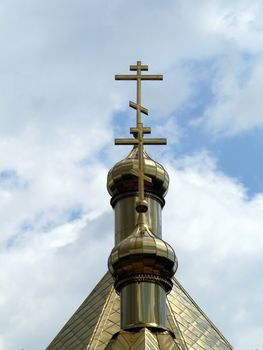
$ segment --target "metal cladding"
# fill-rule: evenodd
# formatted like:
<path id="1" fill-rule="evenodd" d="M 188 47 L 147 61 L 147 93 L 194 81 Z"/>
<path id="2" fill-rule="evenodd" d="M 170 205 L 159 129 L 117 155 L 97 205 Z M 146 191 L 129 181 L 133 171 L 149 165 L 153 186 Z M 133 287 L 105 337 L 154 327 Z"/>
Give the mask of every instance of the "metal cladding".
<path id="1" fill-rule="evenodd" d="M 147 80 L 147 75 L 141 75 L 141 70 L 148 70 L 148 66 L 142 65 L 139 60 L 136 65 L 129 68 L 137 71 L 137 75 L 127 76 L 128 75 L 116 76 L 116 80 L 137 80 L 137 103 L 130 101 L 129 106 L 136 109 L 136 126 L 129 129 L 134 138 L 122 139 L 115 139 L 115 145 L 133 145 L 133 149 L 126 158 L 116 164 L 108 173 L 107 186 L 109 193 L 113 197 L 111 202 L 115 210 L 115 239 L 116 245 L 111 252 L 108 262 L 109 270 L 115 281 L 114 288 L 120 296 L 120 325 L 122 330 L 131 330 L 135 331 L 147 327 L 158 329 L 164 331 L 166 327 L 166 294 L 170 292 L 173 286 L 172 279 L 177 269 L 178 264 L 176 256 L 172 247 L 161 239 L 161 230 L 159 226 L 161 219 L 160 211 L 164 204 L 164 197 L 167 192 L 169 184 L 169 177 L 163 166 L 151 159 L 144 150 L 144 145 L 166 145 L 166 139 L 148 138 L 143 135 L 151 133 L 151 129 L 143 126 L 141 113 L 148 114 L 148 110 L 141 105 L 141 80 Z M 149 80 L 161 80 L 163 76 L 150 76 Z M 129 213 L 126 224 L 124 219 L 118 216 L 124 214 Z M 149 226 L 155 222 L 153 229 Z M 131 220 L 135 226 L 131 227 Z"/>
<path id="2" fill-rule="evenodd" d="M 138 177 L 136 173 L 139 167 L 138 162 L 138 147 L 134 145 L 134 147 L 128 155 L 128 156 L 113 166 L 111 170 L 109 171 L 107 181 L 107 187 L 109 194 L 113 197 L 125 193 L 132 191 L 138 191 Z M 144 174 L 146 178 L 144 182 L 144 186 L 145 192 L 152 193 L 162 198 L 166 195 L 168 189 L 169 183 L 169 176 L 167 172 L 162 165 L 150 158 L 144 150 L 143 156 L 144 162 Z"/>
<path id="3" fill-rule="evenodd" d="M 111 275 L 108 271 L 107 273 L 83 302 L 57 335 L 46 350 L 103 350 L 107 349 L 128 350 L 171 350 L 173 342 L 181 350 L 233 350 L 233 348 L 216 327 L 179 283 L 177 280 L 173 279 L 173 288 L 166 298 L 166 306 L 167 310 L 166 321 L 166 327 L 173 332 L 167 341 L 162 343 L 161 338 L 164 340 L 170 335 L 163 337 L 164 331 L 153 332 L 151 328 L 141 329 L 137 331 L 120 331 L 120 298 L 113 286 L 113 280 Z M 86 279 L 86 274 L 84 274 L 82 279 Z M 173 339 L 172 334 L 176 337 Z"/>
<path id="4" fill-rule="evenodd" d="M 146 328 L 143 328 L 135 332 L 121 331 L 113 338 L 107 346 L 105 350 L 143 350 L 147 349 L 154 350 L 183 350 L 175 341 L 174 336 L 171 332 L 167 331 L 153 332 Z"/>
<path id="5" fill-rule="evenodd" d="M 171 290 L 172 286 L 171 278 L 172 278 L 177 269 L 178 263 L 174 251 L 171 246 L 153 234 L 147 225 L 138 225 L 130 236 L 123 240 L 116 246 L 113 248 L 108 261 L 109 270 L 112 274 L 116 282 L 115 284 L 117 292 L 125 285 L 130 283 L 146 281 L 159 284 L 168 292 Z"/>

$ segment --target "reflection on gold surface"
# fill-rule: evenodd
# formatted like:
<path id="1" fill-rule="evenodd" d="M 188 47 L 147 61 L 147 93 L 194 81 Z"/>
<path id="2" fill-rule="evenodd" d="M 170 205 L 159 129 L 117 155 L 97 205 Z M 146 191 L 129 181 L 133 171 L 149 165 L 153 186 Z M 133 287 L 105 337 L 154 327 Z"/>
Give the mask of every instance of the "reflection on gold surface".
<path id="1" fill-rule="evenodd" d="M 144 349 L 151 350 L 178 350 L 182 349 L 176 342 L 172 334 L 168 331 L 160 331 L 158 332 L 145 328 L 132 332 L 124 331 L 120 331 L 111 341 L 106 348 L 106 350 L 146 350 Z"/>
<path id="2" fill-rule="evenodd" d="M 166 317 L 166 294 L 172 289 L 172 278 L 177 268 L 177 259 L 171 246 L 161 239 L 161 208 L 164 204 L 164 197 L 168 189 L 169 177 L 163 166 L 151 159 L 144 150 L 144 145 L 166 145 L 166 139 L 148 138 L 143 135 L 151 133 L 151 128 L 143 126 L 141 113 L 148 114 L 148 110 L 141 105 L 141 80 L 162 80 L 162 76 L 142 75 L 143 70 L 147 71 L 149 67 L 138 61 L 136 65 L 130 66 L 130 70 L 136 71 L 136 75 L 119 75 L 114 78 L 118 80 L 137 80 L 137 97 L 136 102 L 129 101 L 129 107 L 136 109 L 136 126 L 129 129 L 134 138 L 115 139 L 115 145 L 134 145 L 133 149 L 126 158 L 116 164 L 108 173 L 107 185 L 109 193 L 113 197 L 111 203 L 115 211 L 115 245 L 108 260 L 108 267 L 115 281 L 114 287 L 121 297 L 121 329 L 131 329 L 135 330 L 139 328 L 150 327 L 164 330 Z"/>
<path id="3" fill-rule="evenodd" d="M 113 280 L 110 274 L 107 273 L 54 339 L 47 349 L 48 350 L 105 350 L 113 335 L 120 331 L 120 299 L 113 287 Z M 167 306 L 166 327 L 174 333 L 176 343 L 180 349 L 187 350 L 234 350 L 228 342 L 178 282 L 175 278 L 173 281 L 173 288 L 167 299 Z M 150 344 L 146 343 L 145 349 L 149 348 Z M 170 349 L 165 347 L 160 349 Z"/>
<path id="4" fill-rule="evenodd" d="M 121 294 L 121 329 L 128 329 L 148 326 L 163 329 L 165 328 L 166 310 L 166 294 L 171 290 L 172 286 L 171 279 L 177 268 L 177 260 L 173 249 L 165 242 L 153 234 L 147 225 L 138 224 L 130 235 L 121 241 L 113 248 L 108 261 L 109 270 L 112 274 L 115 280 L 115 290 Z"/>
<path id="5" fill-rule="evenodd" d="M 118 244 L 122 240 L 128 237 L 133 231 L 137 223 L 138 219 L 138 214 L 135 209 L 138 198 L 138 194 L 136 193 L 128 193 L 128 195 L 121 198 L 117 201 L 114 207 L 115 215 L 115 244 Z M 148 203 L 148 210 L 145 214 L 146 217 L 146 221 L 154 234 L 161 238 L 162 233 L 161 216 L 161 205 L 159 200 L 155 197 L 146 193 L 145 197 Z"/>
<path id="6" fill-rule="evenodd" d="M 137 80 L 137 102 L 129 102 L 130 107 L 136 109 L 136 127 L 129 129 L 134 138 L 115 140 L 116 144 L 134 145 L 133 149 L 127 157 L 118 163 L 109 171 L 107 183 L 108 191 L 112 197 L 111 204 L 115 211 L 115 246 L 112 250 L 108 261 L 109 271 L 67 323 L 46 350 L 175 350 L 233 350 L 233 348 L 181 286 L 173 277 L 178 264 L 174 251 L 171 246 L 161 239 L 161 212 L 164 205 L 164 197 L 168 189 L 169 177 L 163 166 L 151 159 L 144 151 L 144 144 L 165 144 L 165 139 L 145 138 L 144 134 L 151 134 L 151 128 L 142 126 L 141 113 L 148 114 L 148 110 L 141 105 L 141 80 L 160 80 L 163 76 L 149 75 L 142 75 L 141 71 L 148 71 L 148 66 L 142 65 L 139 60 L 136 65 L 129 66 L 131 71 L 136 71 L 136 75 L 122 75 L 116 76 L 116 80 Z"/>
<path id="7" fill-rule="evenodd" d="M 107 181 L 107 187 L 110 194 L 113 197 L 119 194 L 122 194 L 126 192 L 134 191 L 138 192 L 138 148 L 136 145 L 132 150 L 127 157 L 122 160 L 113 166 L 113 168 L 109 171 Z M 150 158 L 146 152 L 143 153 L 144 163 L 144 188 L 146 192 L 153 193 L 161 197 L 164 197 L 168 189 L 169 183 L 169 178 L 168 174 L 162 165 L 155 161 Z"/>
<path id="8" fill-rule="evenodd" d="M 166 327 L 166 293 L 160 285 L 147 282 L 133 283 L 129 284 L 122 288 L 120 295 L 121 305 L 121 329 L 128 329 L 148 326 L 149 327 L 157 327 L 165 329 Z"/>

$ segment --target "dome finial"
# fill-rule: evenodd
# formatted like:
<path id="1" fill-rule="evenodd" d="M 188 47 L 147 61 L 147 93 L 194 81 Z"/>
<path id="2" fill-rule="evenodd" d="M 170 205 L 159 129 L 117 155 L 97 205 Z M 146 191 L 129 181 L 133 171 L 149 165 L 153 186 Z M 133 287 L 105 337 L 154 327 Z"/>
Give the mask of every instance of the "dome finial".
<path id="1" fill-rule="evenodd" d="M 144 195 L 144 180 L 151 181 L 151 179 L 145 176 L 144 167 L 144 145 L 166 145 L 167 141 L 163 138 L 144 138 L 144 134 L 150 134 L 152 129 L 148 127 L 144 127 L 141 118 L 141 112 L 148 115 L 148 109 L 147 109 L 141 105 L 141 80 L 163 80 L 163 75 L 142 75 L 141 72 L 144 71 L 148 71 L 148 65 L 142 65 L 141 61 L 137 61 L 136 65 L 130 65 L 130 71 L 135 71 L 138 73 L 135 75 L 115 75 L 115 80 L 137 80 L 137 99 L 136 103 L 129 100 L 129 106 L 136 110 L 136 128 L 130 128 L 130 133 L 133 134 L 134 138 L 115 139 L 115 145 L 134 145 L 138 147 L 138 151 L 139 165 L 136 175 L 138 178 L 138 185 L 139 197 L 138 201 L 136 205 L 136 211 L 140 214 L 139 219 L 143 222 L 144 214 L 148 209 L 148 205 Z"/>

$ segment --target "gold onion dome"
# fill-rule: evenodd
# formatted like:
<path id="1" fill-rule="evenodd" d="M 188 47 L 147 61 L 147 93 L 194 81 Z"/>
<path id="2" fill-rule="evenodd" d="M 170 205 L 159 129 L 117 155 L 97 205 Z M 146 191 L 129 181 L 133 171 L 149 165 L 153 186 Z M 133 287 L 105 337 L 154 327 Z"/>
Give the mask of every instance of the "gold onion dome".
<path id="1" fill-rule="evenodd" d="M 167 243 L 153 234 L 147 224 L 138 224 L 133 232 L 125 239 L 121 241 L 118 245 L 113 248 L 108 261 L 108 268 L 115 280 L 115 288 L 119 291 L 123 285 L 134 282 L 153 281 L 159 284 L 168 292 L 172 289 L 172 284 L 171 279 L 177 270 L 178 262 L 173 248 Z"/>
<path id="2" fill-rule="evenodd" d="M 115 164 L 110 170 L 108 174 L 107 183 L 107 187 L 109 194 L 113 197 L 126 192 L 134 191 L 138 191 L 138 177 L 137 173 L 139 165 L 138 156 L 139 151 L 137 146 L 135 146 L 131 151 L 126 158 Z M 167 172 L 162 165 L 150 158 L 147 153 L 143 150 L 144 166 L 144 173 L 145 177 L 144 186 L 145 192 L 153 193 L 163 198 L 166 194 L 168 189 L 169 183 L 169 176 Z"/>

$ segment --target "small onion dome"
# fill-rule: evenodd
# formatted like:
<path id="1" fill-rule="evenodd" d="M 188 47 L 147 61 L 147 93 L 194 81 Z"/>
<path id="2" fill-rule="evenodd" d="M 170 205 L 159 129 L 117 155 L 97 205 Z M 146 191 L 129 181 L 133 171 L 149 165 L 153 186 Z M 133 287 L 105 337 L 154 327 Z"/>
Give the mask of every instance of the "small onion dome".
<path id="1" fill-rule="evenodd" d="M 172 283 L 171 279 L 177 270 L 178 262 L 173 248 L 168 244 L 154 235 L 146 224 L 141 225 L 137 225 L 134 232 L 130 236 L 123 240 L 116 246 L 113 248 L 108 261 L 108 267 L 116 282 L 115 286 L 118 292 L 120 290 L 122 285 L 137 281 L 149 281 L 161 284 L 168 293 L 172 287 Z"/>
<path id="2" fill-rule="evenodd" d="M 108 174 L 107 183 L 107 188 L 109 193 L 112 197 L 126 192 L 134 191 L 138 191 L 138 178 L 137 174 L 138 170 L 138 148 L 139 147 L 135 146 L 126 158 L 115 164 Z M 144 152 L 144 172 L 146 176 L 145 181 L 145 191 L 148 192 L 153 193 L 161 197 L 164 197 L 168 189 L 169 182 L 169 178 L 168 174 L 162 165 L 156 162 L 150 158 L 146 152 Z M 148 177 L 150 180 L 146 181 Z"/>

